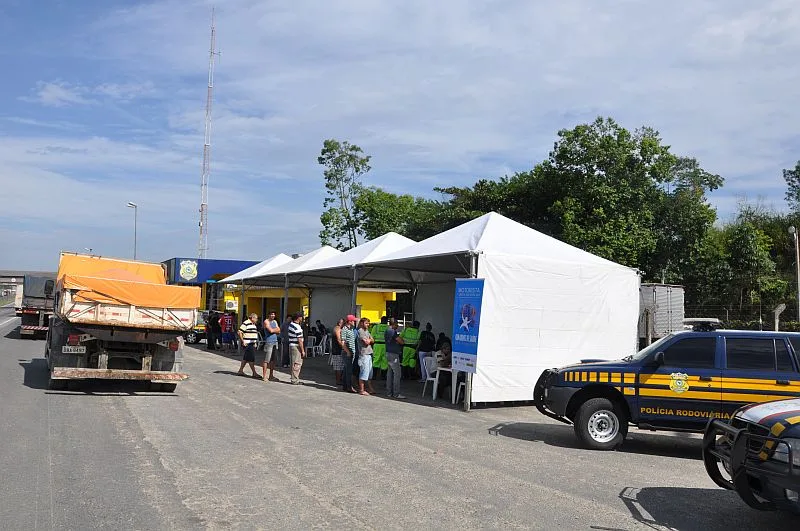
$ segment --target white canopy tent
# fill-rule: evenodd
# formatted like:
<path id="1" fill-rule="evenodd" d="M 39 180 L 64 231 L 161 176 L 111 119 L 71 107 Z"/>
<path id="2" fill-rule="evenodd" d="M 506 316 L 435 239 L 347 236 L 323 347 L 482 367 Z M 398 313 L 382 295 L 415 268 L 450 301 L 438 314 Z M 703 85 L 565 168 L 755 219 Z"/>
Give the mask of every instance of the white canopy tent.
<path id="1" fill-rule="evenodd" d="M 370 271 L 363 268 L 362 264 L 368 261 L 375 260 L 414 244 L 414 241 L 395 233 L 389 233 L 344 252 L 337 251 L 329 247 L 327 251 L 318 250 L 294 261 L 284 268 L 278 267 L 261 274 L 251 274 L 248 280 L 253 283 L 288 287 L 301 287 L 309 290 L 311 300 L 311 320 L 319 319 L 325 322 L 335 322 L 336 319 L 354 311 L 358 284 L 371 287 L 406 288 L 410 283 L 409 275 L 388 270 L 388 278 L 373 280 L 369 277 Z M 304 259 L 313 255 L 314 259 Z"/>
<path id="2" fill-rule="evenodd" d="M 409 272 L 418 288 L 414 311 L 416 320 L 429 322 L 451 334 L 455 278 L 483 277 L 484 285 L 477 367 L 470 394 L 472 403 L 531 400 L 534 386 L 542 370 L 577 362 L 582 358 L 618 358 L 635 352 L 640 280 L 636 271 L 576 248 L 495 213 L 490 213 L 370 263 L 364 267 Z"/>
<path id="3" fill-rule="evenodd" d="M 243 270 L 220 281 L 222 283 L 234 283 L 251 278 L 256 278 L 263 275 L 271 269 L 287 264 L 293 260 L 290 256 L 280 253 L 261 262 Z"/>

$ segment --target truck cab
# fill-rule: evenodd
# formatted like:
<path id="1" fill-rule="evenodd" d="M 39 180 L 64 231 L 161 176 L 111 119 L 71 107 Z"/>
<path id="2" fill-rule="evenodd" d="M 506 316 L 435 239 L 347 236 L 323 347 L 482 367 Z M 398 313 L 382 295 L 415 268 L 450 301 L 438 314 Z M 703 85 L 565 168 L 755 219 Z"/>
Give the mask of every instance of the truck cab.
<path id="1" fill-rule="evenodd" d="M 547 416 L 574 426 L 576 435 L 585 447 L 596 449 L 612 449 L 622 443 L 630 424 L 652 430 L 702 432 L 710 419 L 728 419 L 743 405 L 800 396 L 800 367 L 797 353 L 800 348 L 800 333 L 722 330 L 707 326 L 696 326 L 693 330 L 672 333 L 632 356 L 616 361 L 588 362 L 544 371 L 534 388 L 534 400 L 538 410 Z"/>

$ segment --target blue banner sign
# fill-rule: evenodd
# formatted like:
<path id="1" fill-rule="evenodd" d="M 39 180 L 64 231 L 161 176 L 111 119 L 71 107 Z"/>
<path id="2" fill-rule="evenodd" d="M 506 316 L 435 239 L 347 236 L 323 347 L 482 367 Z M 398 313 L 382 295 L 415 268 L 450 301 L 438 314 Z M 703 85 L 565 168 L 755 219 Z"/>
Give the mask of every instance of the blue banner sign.
<path id="1" fill-rule="evenodd" d="M 476 373 L 478 340 L 484 284 L 484 279 L 456 279 L 452 341 L 452 369 L 471 373 Z"/>

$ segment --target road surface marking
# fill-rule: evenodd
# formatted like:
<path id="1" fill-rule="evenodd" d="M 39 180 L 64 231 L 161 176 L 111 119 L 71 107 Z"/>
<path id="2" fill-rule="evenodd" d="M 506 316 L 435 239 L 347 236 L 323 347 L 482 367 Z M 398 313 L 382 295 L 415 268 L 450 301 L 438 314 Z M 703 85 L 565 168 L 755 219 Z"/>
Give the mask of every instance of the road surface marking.
<path id="1" fill-rule="evenodd" d="M 0 322 L 0 327 L 1 327 L 8 323 L 17 319 L 17 317 L 13 317 L 9 319 L 8 319 L 5 321 L 1 323 Z"/>

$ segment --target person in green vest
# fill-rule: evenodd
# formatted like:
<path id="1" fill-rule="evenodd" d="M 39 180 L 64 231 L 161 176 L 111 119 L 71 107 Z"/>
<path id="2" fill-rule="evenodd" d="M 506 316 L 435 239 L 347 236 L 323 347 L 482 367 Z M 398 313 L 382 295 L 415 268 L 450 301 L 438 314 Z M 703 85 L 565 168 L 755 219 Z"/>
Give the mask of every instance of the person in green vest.
<path id="1" fill-rule="evenodd" d="M 404 340 L 403 356 L 401 364 L 404 378 L 410 378 L 414 372 L 417 365 L 417 347 L 420 336 L 420 325 L 419 321 L 414 321 L 410 327 L 405 327 L 399 336 Z"/>
<path id="2" fill-rule="evenodd" d="M 384 316 L 380 318 L 380 323 L 375 323 L 370 332 L 375 342 L 373 346 L 373 368 L 375 369 L 373 377 L 376 380 L 381 378 L 381 374 L 377 371 L 386 371 L 388 368 L 388 362 L 386 356 L 386 347 L 384 339 L 385 332 L 388 328 L 388 318 Z"/>

